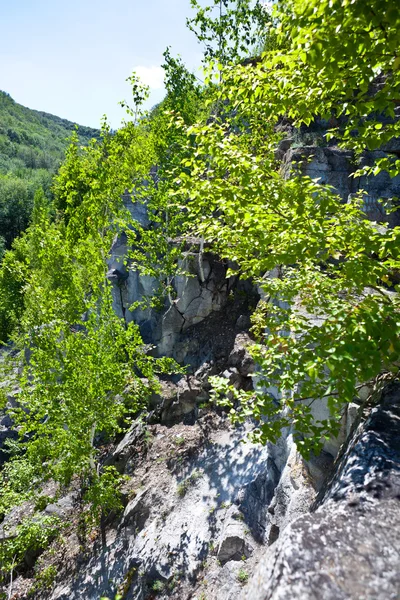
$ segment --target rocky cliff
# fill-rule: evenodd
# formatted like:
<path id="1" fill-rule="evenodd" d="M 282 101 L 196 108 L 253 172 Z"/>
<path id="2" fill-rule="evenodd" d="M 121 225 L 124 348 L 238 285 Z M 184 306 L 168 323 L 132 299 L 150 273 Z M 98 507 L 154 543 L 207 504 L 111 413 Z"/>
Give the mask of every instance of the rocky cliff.
<path id="1" fill-rule="evenodd" d="M 198 240 L 189 240 L 180 265 L 186 274 L 173 278 L 174 299 L 167 299 L 163 310 L 128 308 L 154 293 L 157 281 L 131 270 L 126 262 L 128 238 L 122 232 L 114 241 L 107 274 L 113 284 L 114 306 L 121 318 L 138 322 L 144 339 L 160 355 L 169 355 L 188 368 L 186 376 L 163 379 L 161 395 L 154 397 L 148 414 L 133 423 L 124 438 L 104 448 L 103 462 L 125 474 L 123 514 L 111 514 L 101 531 L 82 542 L 78 524 L 79 493 L 74 486 L 43 508 L 43 513 L 55 515 L 67 523 L 64 536 L 39 556 L 26 556 L 26 569 L 5 592 L 9 598 L 32 598 L 52 600 L 98 600 L 103 597 L 141 600 L 155 598 L 211 600 L 278 599 L 386 600 L 400 598 L 399 502 L 400 498 L 400 388 L 397 384 L 385 389 L 381 397 L 360 410 L 357 404 L 348 406 L 338 439 L 328 441 L 323 452 L 306 462 L 298 454 L 290 430 L 285 431 L 278 444 L 264 447 L 245 441 L 253 423 L 234 429 L 225 413 L 210 403 L 208 376 L 218 374 L 240 389 L 252 389 L 256 369 L 246 348 L 252 343 L 249 317 L 260 297 L 250 283 L 226 277 L 228 265 L 202 248 Z M 348 176 L 353 170 L 351 157 L 336 148 L 298 147 L 287 141 L 280 149 L 285 168 L 289 170 L 302 159 L 314 157 L 301 168 L 337 188 L 345 200 L 362 182 L 349 183 Z M 368 181 L 368 196 L 371 206 L 380 211 L 377 197 L 390 197 L 399 189 L 400 181 Z M 28 503 L 8 516 L 1 528 L 0 536 L 7 536 L 22 515 L 34 510 Z M 124 198 L 134 218 L 144 226 L 149 225 L 145 208 Z M 14 434 L 10 423 L 2 422 L 1 440 Z M 55 575 L 45 583 L 39 574 L 55 566 Z M 317 415 L 327 409 L 322 401 L 314 407 Z"/>

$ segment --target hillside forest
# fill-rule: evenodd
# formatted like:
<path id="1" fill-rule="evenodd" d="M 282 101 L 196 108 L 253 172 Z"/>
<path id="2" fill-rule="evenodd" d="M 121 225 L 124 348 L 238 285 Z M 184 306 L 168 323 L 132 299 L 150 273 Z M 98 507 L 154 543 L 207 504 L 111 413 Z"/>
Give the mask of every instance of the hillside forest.
<path id="1" fill-rule="evenodd" d="M 63 159 L 69 138 L 75 130 L 74 123 L 46 113 L 29 109 L 18 104 L 5 92 L 0 91 L 0 255 L 11 246 L 12 240 L 25 230 L 28 225 L 32 211 L 34 194 L 37 189 L 42 188 L 47 198 L 52 201 L 52 179 Z M 79 127 L 80 144 L 87 144 L 91 138 L 98 136 L 99 131 L 86 127 Z"/>

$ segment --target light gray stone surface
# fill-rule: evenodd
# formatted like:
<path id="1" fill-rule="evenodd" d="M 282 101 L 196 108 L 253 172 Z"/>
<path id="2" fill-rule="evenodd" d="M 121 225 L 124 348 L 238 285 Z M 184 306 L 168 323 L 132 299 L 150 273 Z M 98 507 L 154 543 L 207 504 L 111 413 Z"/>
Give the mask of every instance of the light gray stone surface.
<path id="1" fill-rule="evenodd" d="M 140 491 L 127 505 L 115 535 L 109 539 L 107 546 L 100 549 L 72 581 L 65 581 L 57 586 L 51 595 L 51 600 L 99 600 L 99 595 L 103 594 L 113 598 L 117 584 L 121 583 L 129 570 L 136 565 L 143 576 L 136 575 L 126 596 L 126 600 L 142 598 L 147 585 L 152 580 L 170 581 L 176 572 L 183 572 L 186 579 L 193 580 L 210 553 L 210 546 L 214 545 L 223 559 L 241 560 L 242 556 L 250 556 L 253 546 L 257 545 L 246 528 L 246 521 L 236 520 L 232 515 L 241 513 L 235 502 L 241 489 L 266 470 L 268 462 L 268 452 L 265 447 L 241 442 L 245 431 L 221 431 L 214 433 L 196 458 L 187 465 L 179 477 L 151 479 L 151 485 Z M 177 492 L 178 485 L 194 472 L 199 474 L 182 498 Z M 210 572 L 211 581 L 222 568 L 216 565 Z M 241 588 L 236 579 L 237 592 Z"/>
<path id="2" fill-rule="evenodd" d="M 380 405 L 372 410 L 365 423 L 361 424 L 339 459 L 332 476 L 321 491 L 316 503 L 316 512 L 301 516 L 288 525 L 279 538 L 262 557 L 255 574 L 241 596 L 242 600 L 281 600 L 289 598 L 293 600 L 397 600 L 400 596 L 400 410 L 400 386 L 394 385 L 386 391 Z"/>
<path id="3" fill-rule="evenodd" d="M 220 536 L 217 553 L 217 557 L 222 564 L 224 564 L 229 561 L 238 561 L 249 558 L 254 549 L 249 539 L 249 532 L 243 518 L 243 514 L 238 510 L 236 506 L 232 506 L 227 512 L 225 516 L 223 528 Z"/>
<path id="4" fill-rule="evenodd" d="M 132 321 L 138 323 L 144 342 L 155 345 L 157 355 L 174 355 L 174 347 L 181 333 L 192 326 L 201 322 L 211 314 L 219 311 L 226 303 L 231 287 L 235 280 L 226 278 L 227 265 L 209 253 L 202 251 L 200 241 L 194 240 L 192 248 L 186 251 L 177 263 L 177 273 L 170 282 L 172 290 L 168 297 L 162 310 L 149 307 L 149 300 L 155 295 L 160 283 L 155 277 L 141 274 L 136 270 L 132 269 L 127 258 L 129 251 L 129 242 L 127 234 L 122 232 L 115 236 L 108 261 L 108 279 L 113 285 L 113 306 L 117 315 L 128 323 Z M 145 205 L 137 202 L 129 202 L 129 196 L 123 197 L 135 221 L 145 228 L 150 225 Z M 179 359 L 185 359 L 180 354 Z"/>
<path id="5" fill-rule="evenodd" d="M 391 226 L 400 225 L 400 211 L 387 215 L 383 206 L 378 200 L 382 199 L 386 201 L 400 196 L 400 176 L 391 178 L 386 172 L 382 172 L 375 176 L 354 177 L 353 173 L 361 167 L 373 165 L 377 159 L 393 156 L 400 152 L 398 139 L 394 139 L 385 148 L 386 152 L 379 150 L 371 152 L 366 152 L 362 155 L 359 165 L 355 162 L 351 151 L 341 149 L 335 146 L 293 146 L 293 142 L 284 146 L 280 154 L 283 159 L 283 170 L 287 177 L 292 176 L 297 170 L 322 184 L 326 184 L 335 188 L 344 201 L 361 190 L 365 191 L 364 209 L 368 218 L 374 221 L 386 221 Z"/>

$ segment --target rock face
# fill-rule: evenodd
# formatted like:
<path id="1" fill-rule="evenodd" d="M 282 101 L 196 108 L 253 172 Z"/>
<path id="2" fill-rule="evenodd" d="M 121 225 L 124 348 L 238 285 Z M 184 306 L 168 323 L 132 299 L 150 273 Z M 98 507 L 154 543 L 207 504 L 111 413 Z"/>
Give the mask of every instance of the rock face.
<path id="1" fill-rule="evenodd" d="M 150 414 L 133 423 L 121 441 L 105 450 L 104 465 L 112 465 L 128 478 L 123 490 L 125 504 L 122 514 L 110 516 L 100 539 L 88 541 L 84 553 L 77 529 L 67 530 L 55 585 L 35 592 L 38 600 L 96 600 L 121 594 L 124 600 L 150 600 L 156 597 L 183 600 L 399 600 L 400 578 L 400 386 L 387 389 L 380 405 L 360 417 L 358 407 L 351 404 L 344 415 L 340 437 L 326 442 L 323 453 L 305 463 L 299 456 L 290 431 L 285 431 L 277 444 L 264 447 L 243 441 L 253 425 L 250 421 L 242 428 L 233 428 L 223 411 L 209 404 L 209 375 L 220 375 L 237 388 L 248 390 L 257 385 L 257 371 L 248 348 L 252 345 L 249 316 L 259 297 L 251 284 L 226 277 L 228 265 L 202 248 L 201 240 L 189 240 L 171 284 L 172 292 L 159 311 L 144 305 L 129 309 L 154 295 L 159 283 L 155 278 L 138 274 L 127 265 L 128 237 L 122 232 L 115 238 L 108 264 L 108 277 L 113 285 L 114 310 L 121 318 L 138 323 L 145 343 L 154 346 L 155 354 L 171 356 L 187 368 L 187 376 L 162 380 L 162 392 L 151 400 Z M 283 140 L 279 152 L 287 174 L 297 166 L 306 174 L 336 187 L 344 202 L 361 188 L 366 189 L 366 209 L 370 218 L 396 224 L 397 214 L 385 216 L 375 199 L 400 195 L 400 180 L 387 180 L 385 173 L 365 181 L 348 178 L 354 169 L 351 154 L 334 147 L 293 146 L 293 140 Z M 42 512 L 73 520 L 77 499 L 70 491 L 47 506 Z M 133 218 L 144 228 L 151 226 L 145 205 L 133 202 L 127 193 L 123 199 Z M 16 598 L 27 599 L 31 574 L 13 581 Z M 11 423 L 0 416 L 0 461 L 2 440 L 15 435 Z M 321 420 L 328 416 L 326 401 L 313 404 L 313 417 Z M 13 514 L 13 527 L 21 520 L 25 506 Z M 58 553 L 57 541 L 49 552 L 48 565 Z M 386 152 L 400 152 L 395 142 Z M 368 163 L 374 156 L 367 154 L 362 159 Z"/>
<path id="2" fill-rule="evenodd" d="M 139 325 L 142 337 L 146 343 L 155 345 L 157 354 L 175 356 L 174 346 L 183 332 L 192 326 L 199 323 L 213 313 L 217 312 L 225 305 L 229 295 L 236 283 L 236 278 L 226 278 L 228 265 L 213 255 L 203 251 L 201 239 L 188 240 L 187 247 L 177 265 L 177 273 L 170 282 L 171 292 L 162 309 L 157 310 L 148 306 L 148 301 L 155 295 L 160 283 L 155 277 L 143 275 L 136 270 L 131 269 L 126 257 L 128 256 L 128 236 L 122 232 L 115 237 L 108 261 L 108 279 L 113 283 L 113 304 L 116 314 L 128 322 L 134 321 Z M 134 220 L 144 228 L 149 227 L 150 223 L 145 204 L 138 202 L 133 202 L 127 193 L 124 197 L 125 205 Z"/>
<path id="3" fill-rule="evenodd" d="M 135 424 L 111 455 L 132 476 L 125 492 L 127 503 L 124 512 L 107 531 L 103 544 L 97 543 L 87 561 L 61 575 L 51 594 L 44 596 L 53 600 L 98 599 L 100 594 L 113 598 L 118 590 L 124 589 L 124 600 L 151 599 L 153 589 L 158 589 L 158 597 L 185 600 L 200 598 L 211 600 L 326 600 L 383 600 L 398 599 L 400 554 L 399 540 L 400 520 L 400 384 L 385 390 L 379 405 L 358 417 L 333 466 L 316 496 L 310 467 L 298 455 L 289 430 L 277 444 L 264 447 L 241 443 L 245 430 L 232 430 L 226 419 L 207 413 L 192 425 L 155 425 L 150 428 L 152 440 L 146 440 L 139 425 Z"/>
<path id="4" fill-rule="evenodd" d="M 400 426 L 400 386 L 396 385 L 387 390 L 380 405 L 372 410 L 366 421 L 360 425 L 337 463 L 332 476 L 321 491 L 314 506 L 315 512 L 299 517 L 287 527 L 277 541 L 263 556 L 253 578 L 240 598 L 259 600 L 277 600 L 289 598 L 293 600 L 327 599 L 332 600 L 383 600 L 399 598 L 400 582 Z"/>
<path id="5" fill-rule="evenodd" d="M 211 430 L 206 440 L 201 432 L 206 422 L 194 426 L 154 427 L 153 441 L 144 460 L 139 459 L 138 448 L 132 462 L 134 477 L 129 486 L 131 498 L 122 516 L 108 532 L 106 545 L 99 544 L 88 563 L 78 569 L 74 574 L 67 572 L 50 596 L 52 600 L 99 600 L 101 594 L 113 599 L 118 587 L 128 583 L 124 599 L 150 598 L 155 580 L 163 584 L 166 596 L 182 599 L 191 597 L 198 575 L 203 572 L 203 578 L 212 581 L 220 575 L 221 567 L 217 561 L 225 562 L 234 561 L 236 571 L 244 564 L 241 559 L 250 557 L 256 545 L 246 523 L 246 519 L 236 503 L 242 489 L 267 468 L 268 453 L 266 448 L 241 443 L 244 431 L 229 431 L 225 420 L 215 422 L 217 429 Z M 212 582 L 207 598 L 218 598 L 218 591 Z M 189 444 L 192 448 L 192 458 L 184 452 Z M 235 577 L 236 585 L 235 599 L 241 588 Z M 138 489 L 139 481 L 144 486 Z M 184 437 L 186 446 L 180 441 Z"/>
<path id="6" fill-rule="evenodd" d="M 302 145 L 294 146 L 294 140 L 285 140 L 280 150 L 280 156 L 283 161 L 283 170 L 288 177 L 298 169 L 304 174 L 313 179 L 318 179 L 320 183 L 330 185 L 335 188 L 344 201 L 361 190 L 365 191 L 364 198 L 364 210 L 368 218 L 374 221 L 381 221 L 386 222 L 391 226 L 400 225 L 400 210 L 387 215 L 379 199 L 387 200 L 400 197 L 400 176 L 392 178 L 384 171 L 375 176 L 352 177 L 353 173 L 361 167 L 372 165 L 378 159 L 393 155 L 397 157 L 400 152 L 400 140 L 394 138 L 389 146 L 384 151 L 364 152 L 359 165 L 354 164 L 352 152 L 333 146 L 306 146 Z"/>

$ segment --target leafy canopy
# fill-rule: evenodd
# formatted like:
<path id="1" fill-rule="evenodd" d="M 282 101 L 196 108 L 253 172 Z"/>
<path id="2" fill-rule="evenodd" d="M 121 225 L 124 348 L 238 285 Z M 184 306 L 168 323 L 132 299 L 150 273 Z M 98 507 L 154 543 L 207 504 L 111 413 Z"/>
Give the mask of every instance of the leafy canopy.
<path id="1" fill-rule="evenodd" d="M 13 240 L 29 225 L 35 191 L 41 187 L 48 198 L 52 199 L 51 185 L 53 176 L 62 162 L 69 138 L 77 126 L 71 122 L 49 114 L 29 109 L 15 102 L 7 93 L 0 91 L 0 258 L 6 248 L 9 249 Z M 99 137 L 99 130 L 79 126 L 79 139 L 82 144 L 88 144 L 90 139 Z"/>
<path id="2" fill-rule="evenodd" d="M 271 17 L 263 2 L 259 0 L 215 0 L 210 4 L 204 6 L 197 0 L 190 0 L 191 7 L 196 10 L 195 17 L 187 19 L 187 24 L 190 30 L 194 32 L 199 42 L 204 45 L 204 61 L 206 62 L 211 59 L 216 59 L 224 64 L 231 61 L 236 62 L 244 56 L 248 56 L 256 45 L 260 42 L 260 38 L 264 36 L 267 25 L 271 22 Z"/>
<path id="3" fill-rule="evenodd" d="M 400 100 L 399 15 L 396 2 L 333 0 L 305 2 L 290 0 L 278 4 L 274 13 L 279 50 L 266 52 L 256 65 L 226 65 L 209 105 L 219 107 L 212 120 L 187 128 L 187 157 L 179 177 L 180 188 L 171 192 L 177 203 L 189 209 L 192 232 L 204 237 L 223 256 L 233 261 L 239 274 L 256 279 L 265 299 L 255 317 L 260 343 L 253 351 L 261 370 L 256 393 L 229 392 L 223 380 L 215 380 L 216 394 L 231 405 L 233 418 L 241 420 L 251 415 L 258 420 L 257 439 L 277 441 L 282 427 L 293 424 L 300 450 L 305 454 L 320 448 L 325 438 L 336 433 L 343 408 L 357 396 L 358 385 L 376 378 L 385 369 L 395 377 L 398 373 L 400 318 L 394 275 L 399 268 L 400 229 L 380 227 L 364 218 L 362 193 L 345 203 L 329 188 L 298 173 L 289 179 L 283 174 L 276 153 L 285 120 L 294 127 L 309 126 L 316 118 L 332 124 L 328 137 L 341 147 L 353 150 L 356 158 L 366 149 L 375 150 L 399 134 L 398 105 Z M 375 164 L 358 172 L 378 174 L 385 167 L 391 176 L 400 175 L 400 161 L 394 156 L 378 154 Z M 313 401 L 324 396 L 332 416 L 317 423 L 313 417 Z M 235 402 L 225 400 L 233 395 Z"/>
<path id="4" fill-rule="evenodd" d="M 43 193 L 36 193 L 32 224 L 6 255 L 2 265 L 0 284 L 1 313 L 7 322 L 13 344 L 10 373 L 6 373 L 11 385 L 18 383 L 17 403 L 7 409 L 19 431 L 19 442 L 11 445 L 12 454 L 1 473 L 0 509 L 4 514 L 14 505 L 31 496 L 33 487 L 39 494 L 44 481 L 52 479 L 65 486 L 78 477 L 87 491 L 85 499 L 94 515 L 114 508 L 117 498 L 118 479 L 116 471 L 101 468 L 99 442 L 105 443 L 125 428 L 130 417 L 145 408 L 150 394 L 158 388 L 157 373 L 170 372 L 174 361 L 150 357 L 135 324 L 126 325 L 114 312 L 111 285 L 108 281 L 106 260 L 116 233 L 135 225 L 122 202 L 122 194 L 133 181 L 143 179 L 153 161 L 153 149 L 143 147 L 144 134 L 132 124 L 112 136 L 105 125 L 101 141 L 81 150 L 75 137 L 55 183 L 56 200 L 62 211 L 54 221 Z M 14 290 L 20 300 L 12 313 L 11 298 Z M 5 278 L 12 268 L 11 282 Z"/>

